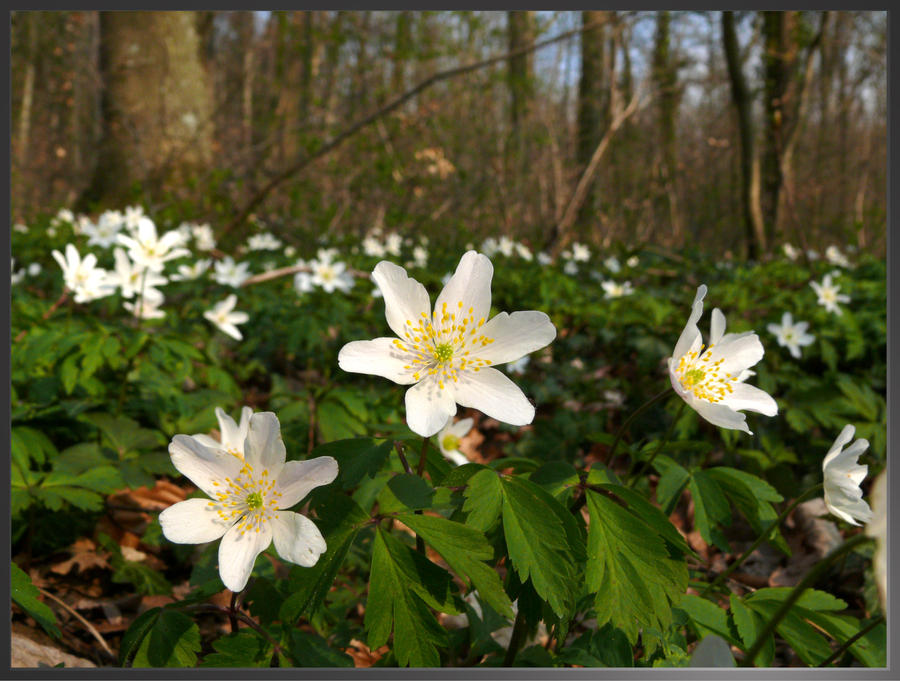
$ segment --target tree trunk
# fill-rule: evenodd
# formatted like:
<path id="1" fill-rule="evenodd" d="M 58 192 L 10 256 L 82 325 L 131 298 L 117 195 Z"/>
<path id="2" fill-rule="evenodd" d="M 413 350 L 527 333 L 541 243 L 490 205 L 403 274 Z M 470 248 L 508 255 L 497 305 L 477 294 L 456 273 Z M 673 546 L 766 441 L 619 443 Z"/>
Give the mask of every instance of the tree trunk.
<path id="1" fill-rule="evenodd" d="M 529 53 L 510 58 L 508 65 L 508 80 L 511 98 L 511 107 L 510 111 L 511 127 L 517 137 L 521 137 L 521 125 L 526 116 L 533 95 L 534 77 L 534 68 L 533 51 Z M 535 38 L 534 11 L 507 11 L 508 44 L 509 52 L 519 50 L 532 43 Z"/>
<path id="2" fill-rule="evenodd" d="M 609 60 L 606 49 L 606 25 L 609 21 L 608 12 L 602 11 L 582 11 L 582 27 L 594 25 L 581 34 L 581 73 L 579 83 L 577 139 L 576 153 L 579 167 L 582 171 L 588 164 L 604 133 L 609 124 L 608 114 L 609 110 L 610 84 L 607 80 Z M 579 212 L 577 223 L 582 230 L 587 230 L 596 220 L 598 207 L 595 183 L 591 182 Z"/>
<path id="3" fill-rule="evenodd" d="M 671 56 L 670 45 L 670 15 L 668 11 L 657 12 L 657 22 L 655 43 L 653 57 L 653 78 L 656 91 L 658 132 L 661 158 L 661 195 L 657 201 L 666 207 L 661 213 L 667 213 L 674 239 L 678 242 L 682 235 L 682 224 L 677 202 L 677 181 L 678 177 L 676 133 L 677 115 L 680 95 L 677 82 L 677 68 Z"/>
<path id="4" fill-rule="evenodd" d="M 200 58 L 199 42 L 194 12 L 127 12 L 111 11 L 100 14 L 101 49 L 100 66 L 104 90 L 102 99 L 103 129 L 94 180 L 82 200 L 121 203 L 128 200 L 135 185 L 140 184 L 153 195 L 162 191 L 165 185 L 183 182 L 198 169 L 208 167 L 212 157 L 211 94 Z"/>
<path id="5" fill-rule="evenodd" d="M 399 11 L 396 17 L 393 54 L 392 53 L 391 88 L 391 95 L 397 95 L 403 91 L 406 79 L 406 62 L 411 56 L 413 47 L 412 34 L 412 11 Z"/>
<path id="6" fill-rule="evenodd" d="M 760 251 L 766 251 L 766 237 L 764 229 L 760 204 L 760 189 L 759 166 L 755 154 L 754 131 L 752 116 L 752 98 L 743 73 L 735 27 L 733 12 L 725 11 L 722 15 L 723 45 L 727 61 L 733 101 L 736 109 L 741 147 L 741 191 L 745 228 L 745 244 L 747 257 L 752 259 L 757 257 Z"/>
<path id="7" fill-rule="evenodd" d="M 18 141 L 16 152 L 17 164 L 20 170 L 25 168 L 28 157 L 36 65 L 38 28 L 35 23 L 39 15 L 32 12 L 27 12 L 22 15 L 27 35 L 28 49 L 21 103 L 19 112 Z"/>

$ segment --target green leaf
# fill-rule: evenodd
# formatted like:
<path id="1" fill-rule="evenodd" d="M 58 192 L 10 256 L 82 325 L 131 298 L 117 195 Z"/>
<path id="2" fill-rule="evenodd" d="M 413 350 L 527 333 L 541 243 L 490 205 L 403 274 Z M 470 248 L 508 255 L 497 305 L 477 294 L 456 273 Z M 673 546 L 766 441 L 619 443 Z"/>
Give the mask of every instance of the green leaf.
<path id="1" fill-rule="evenodd" d="M 362 481 L 365 476 L 372 478 L 379 472 L 387 459 L 393 446 L 391 441 L 385 441 L 379 444 L 370 438 L 355 438 L 330 442 L 314 449 L 312 456 L 331 456 L 337 460 L 339 467 L 338 483 L 342 489 L 346 490 L 356 486 Z"/>
<path id="2" fill-rule="evenodd" d="M 293 623 L 304 613 L 311 616 L 324 601 L 345 558 L 362 525 L 368 521 L 368 516 L 350 497 L 320 489 L 314 492 L 313 504 L 318 516 L 317 524 L 326 541 L 327 550 L 311 568 L 292 567 L 290 578 L 291 595 L 282 603 L 279 611 L 281 620 L 287 623 Z"/>
<path id="3" fill-rule="evenodd" d="M 590 522 L 588 531 L 586 581 L 589 592 L 596 593 L 594 606 L 596 611 L 598 626 L 610 622 L 625 632 L 632 643 L 636 640 L 639 627 L 644 626 L 665 630 L 672 621 L 671 606 L 677 603 L 687 588 L 688 575 L 684 558 L 675 551 L 670 554 L 670 544 L 642 518 L 604 495 L 588 489 L 587 500 Z"/>
<path id="4" fill-rule="evenodd" d="M 503 492 L 500 478 L 492 469 L 480 469 L 469 479 L 464 492 L 465 500 L 463 510 L 467 513 L 466 524 L 485 532 L 491 529 L 500 517 L 503 499 Z"/>
<path id="5" fill-rule="evenodd" d="M 162 609 L 158 607 L 154 607 L 143 613 L 133 620 L 131 624 L 123 635 L 119 650 L 119 662 L 120 666 L 126 666 L 129 660 L 136 652 L 147 634 L 154 625 Z"/>
<path id="6" fill-rule="evenodd" d="M 33 428 L 25 426 L 18 426 L 12 430 L 14 445 L 18 440 L 18 446 L 22 447 L 28 458 L 40 464 L 52 461 L 56 458 L 58 452 L 50 439 L 42 432 Z M 21 457 L 24 462 L 26 457 Z M 28 468 L 27 462 L 24 468 Z"/>
<path id="7" fill-rule="evenodd" d="M 730 598 L 730 606 L 732 617 L 741 640 L 745 651 L 750 649 L 764 629 L 765 623 L 763 619 L 746 605 L 741 598 L 731 593 Z M 774 656 L 774 639 L 770 634 L 768 639 L 760 651 L 756 659 L 757 666 L 766 667 L 771 666 Z"/>
<path id="8" fill-rule="evenodd" d="M 212 642 L 212 646 L 217 652 L 206 656 L 199 667 L 228 667 L 235 668 L 270 667 L 273 649 L 271 644 L 258 634 L 249 630 L 244 630 L 237 633 L 227 635 Z"/>
<path id="9" fill-rule="evenodd" d="M 132 667 L 194 667 L 201 647 L 199 627 L 188 616 L 173 610 L 163 609 L 157 613 L 157 617 L 143 639 L 135 655 Z"/>
<path id="10" fill-rule="evenodd" d="M 435 491 L 425 480 L 414 474 L 403 473 L 393 476 L 388 482 L 386 488 L 391 491 L 398 502 L 404 507 L 412 510 L 430 508 Z M 383 512 L 391 512 L 398 509 L 386 500 L 381 500 L 381 508 Z"/>
<path id="11" fill-rule="evenodd" d="M 364 434 L 366 430 L 365 424 L 351 414 L 341 402 L 333 398 L 329 397 L 317 404 L 317 424 L 323 440 L 327 442 Z"/>
<path id="12" fill-rule="evenodd" d="M 702 638 L 710 634 L 715 634 L 735 645 L 740 645 L 731 632 L 726 611 L 714 603 L 704 598 L 687 593 L 677 607 L 686 613 L 698 637 Z"/>
<path id="13" fill-rule="evenodd" d="M 447 634 L 429 611 L 425 599 L 434 607 L 440 607 L 431 593 L 442 589 L 431 568 L 447 576 L 443 587 L 449 599 L 450 575 L 379 528 L 374 541 L 369 588 L 364 622 L 368 635 L 368 646 L 373 649 L 385 644 L 393 629 L 394 635 L 394 652 L 400 665 L 421 667 L 440 667 L 438 648 L 447 644 Z M 417 574 L 417 568 L 430 575 Z M 423 561 L 432 568 L 425 567 Z"/>
<path id="14" fill-rule="evenodd" d="M 887 667 L 887 652 L 886 625 L 882 623 L 851 645 L 849 651 L 858 660 L 867 667 Z M 839 615 L 831 613 L 807 611 L 806 618 L 829 633 L 841 645 L 855 635 L 869 623 L 860 622 L 857 618 L 847 615 Z"/>
<path id="15" fill-rule="evenodd" d="M 660 510 L 638 493 L 621 485 L 609 484 L 602 484 L 598 486 L 611 492 L 626 503 L 628 509 L 646 523 L 658 534 L 670 544 L 678 553 L 687 554 L 693 554 L 685 539 L 666 516 Z"/>
<path id="16" fill-rule="evenodd" d="M 732 519 L 731 514 L 731 507 L 717 482 L 705 471 L 697 471 L 692 476 L 688 486 L 694 502 L 694 522 L 702 537 L 707 543 L 714 544 L 724 551 L 730 551 L 730 547 L 722 532 L 718 529 L 718 525 L 730 525 Z"/>
<path id="17" fill-rule="evenodd" d="M 794 606 L 817 611 L 839 611 L 847 608 L 846 602 L 826 592 L 815 589 L 806 589 L 797 601 Z M 764 588 L 756 590 L 745 599 L 748 603 L 757 601 L 770 600 L 780 602 L 786 600 L 793 590 L 791 587 L 775 587 L 773 588 Z"/>
<path id="18" fill-rule="evenodd" d="M 656 498 L 666 515 L 671 513 L 682 491 L 690 479 L 690 472 L 666 455 L 659 455 L 652 465 L 661 473 L 656 490 Z"/>
<path id="19" fill-rule="evenodd" d="M 56 617 L 52 610 L 39 599 L 40 592 L 33 584 L 28 574 L 19 568 L 16 563 L 11 561 L 11 587 L 10 598 L 16 603 L 46 631 L 54 637 L 58 639 L 61 635 L 56 623 Z"/>
<path id="20" fill-rule="evenodd" d="M 717 467 L 706 469 L 705 473 L 714 479 L 735 505 L 749 521 L 755 532 L 762 533 L 779 515 L 770 502 L 779 502 L 784 499 L 776 490 L 763 480 L 751 474 L 729 467 Z M 771 543 L 789 556 L 790 551 L 779 529 L 772 530 Z"/>
<path id="21" fill-rule="evenodd" d="M 816 666 L 831 654 L 831 649 L 824 637 L 811 625 L 804 619 L 808 610 L 794 606 L 776 627 L 777 634 L 782 637 L 805 663 L 811 666 Z M 780 603 L 774 600 L 747 598 L 744 602 L 755 611 L 760 614 L 765 621 L 771 620 L 780 607 Z"/>
<path id="22" fill-rule="evenodd" d="M 509 598 L 503 589 L 499 576 L 496 571 L 483 562 L 493 559 L 493 549 L 479 530 L 441 517 L 412 514 L 404 514 L 398 517 L 405 524 L 422 537 L 431 547 L 441 555 L 458 575 L 470 578 L 474 587 L 478 590 L 481 599 L 493 608 L 497 613 L 510 618 L 514 616 Z"/>
<path id="23" fill-rule="evenodd" d="M 291 652 L 298 665 L 302 667 L 355 667 L 353 658 L 345 653 L 330 646 L 326 640 L 320 636 L 297 629 L 292 629 L 289 642 Z"/>
<path id="24" fill-rule="evenodd" d="M 71 394 L 76 386 L 79 372 L 77 364 L 78 355 L 74 353 L 67 356 L 60 366 L 59 372 L 59 376 L 66 394 Z"/>
<path id="25" fill-rule="evenodd" d="M 557 615 L 562 616 L 571 613 L 574 608 L 576 592 L 576 569 L 575 564 L 578 547 L 572 547 L 566 525 L 553 506 L 558 506 L 570 519 L 572 515 L 552 497 L 535 484 L 517 477 L 502 479 L 503 502 L 502 507 L 502 524 L 510 559 L 522 582 L 530 578 L 537 593 L 548 602 Z"/>

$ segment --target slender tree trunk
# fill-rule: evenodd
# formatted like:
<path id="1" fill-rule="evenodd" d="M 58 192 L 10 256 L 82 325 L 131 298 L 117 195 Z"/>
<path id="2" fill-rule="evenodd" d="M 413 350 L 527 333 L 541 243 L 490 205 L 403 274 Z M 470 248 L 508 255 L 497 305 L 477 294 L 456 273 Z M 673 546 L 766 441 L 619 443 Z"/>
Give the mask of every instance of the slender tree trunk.
<path id="1" fill-rule="evenodd" d="M 581 73 L 579 83 L 577 135 L 576 153 L 578 164 L 581 169 L 586 167 L 603 136 L 604 130 L 609 126 L 608 113 L 609 83 L 607 82 L 608 62 L 606 51 L 606 30 L 609 17 L 606 11 L 583 11 L 581 14 L 582 26 L 595 25 L 581 34 Z M 588 230 L 596 220 L 598 210 L 595 183 L 591 182 L 579 212 L 577 223 L 582 230 Z"/>
<path id="2" fill-rule="evenodd" d="M 534 78 L 534 67 L 533 52 L 510 58 L 508 65 L 508 80 L 511 98 L 511 106 L 510 110 L 511 128 L 517 136 L 521 136 L 521 125 L 526 116 L 533 96 Z M 518 50 L 533 42 L 535 38 L 534 15 L 533 11 L 507 11 L 508 47 L 510 52 Z"/>
<path id="3" fill-rule="evenodd" d="M 211 94 L 200 58 L 199 42 L 194 12 L 127 12 L 113 11 L 100 14 L 101 50 L 100 64 L 104 90 L 102 103 L 104 127 L 94 179 L 84 198 L 88 200 L 124 202 L 128 200 L 134 186 L 139 183 L 153 194 L 169 185 L 182 182 L 199 169 L 208 167 L 212 159 Z"/>
<path id="4" fill-rule="evenodd" d="M 412 53 L 412 11 L 399 11 L 396 17 L 394 41 L 394 47 L 392 57 L 391 84 L 391 94 L 395 95 L 403 91 L 406 79 L 406 63 Z"/>
<path id="5" fill-rule="evenodd" d="M 754 127 L 752 117 L 752 98 L 743 73 L 733 13 L 725 10 L 722 14 L 723 41 L 731 85 L 732 99 L 736 109 L 741 149 L 741 192 L 745 226 L 745 243 L 747 257 L 753 259 L 766 249 L 766 238 L 760 205 L 760 189 L 759 166 L 755 154 Z"/>
<path id="6" fill-rule="evenodd" d="M 677 201 L 677 181 L 678 177 L 676 132 L 678 107 L 680 95 L 677 82 L 677 68 L 672 59 L 670 47 L 670 14 L 666 11 L 657 12 L 656 37 L 653 58 L 653 76 L 656 92 L 659 145 L 661 157 L 661 178 L 662 200 L 665 204 L 673 236 L 677 243 L 682 237 L 682 224 Z"/>
<path id="7" fill-rule="evenodd" d="M 33 12 L 27 12 L 22 15 L 27 33 L 27 41 L 28 47 L 22 96 L 19 114 L 18 139 L 16 158 L 19 169 L 24 169 L 29 155 L 29 141 L 31 124 L 36 66 L 38 29 L 35 24 L 39 15 Z"/>

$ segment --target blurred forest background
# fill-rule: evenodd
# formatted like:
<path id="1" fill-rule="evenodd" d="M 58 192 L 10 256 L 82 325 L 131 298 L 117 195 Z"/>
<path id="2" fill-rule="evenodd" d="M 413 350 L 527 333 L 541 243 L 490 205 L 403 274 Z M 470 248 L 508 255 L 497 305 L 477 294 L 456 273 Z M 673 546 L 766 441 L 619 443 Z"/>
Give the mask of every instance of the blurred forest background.
<path id="1" fill-rule="evenodd" d="M 553 252 L 575 240 L 604 245 L 616 242 L 676 249 L 685 246 L 756 257 L 786 242 L 817 249 L 833 242 L 883 254 L 886 236 L 886 12 L 535 12 L 307 11 L 285 12 L 16 12 L 11 17 L 12 91 L 12 219 L 25 221 L 63 206 L 89 212 L 142 202 L 152 217 L 211 221 L 220 239 L 239 235 L 251 214 L 285 240 L 299 244 L 324 232 L 361 236 L 376 226 L 438 240 L 508 235 Z"/>

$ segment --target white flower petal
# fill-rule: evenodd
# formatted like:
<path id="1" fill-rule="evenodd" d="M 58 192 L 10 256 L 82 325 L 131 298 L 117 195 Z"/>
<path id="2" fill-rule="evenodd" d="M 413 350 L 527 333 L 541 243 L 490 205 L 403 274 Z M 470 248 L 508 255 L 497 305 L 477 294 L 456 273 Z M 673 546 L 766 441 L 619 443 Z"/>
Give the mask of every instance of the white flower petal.
<path id="1" fill-rule="evenodd" d="M 469 463 L 471 463 L 465 455 L 458 451 L 442 451 L 443 455 L 450 461 L 456 465 L 459 466 Z"/>
<path id="2" fill-rule="evenodd" d="M 688 400 L 688 404 L 701 416 L 712 424 L 723 428 L 741 430 L 750 434 L 752 433 L 746 423 L 746 417 L 743 413 L 737 412 L 726 405 L 721 403 L 713 403 L 698 399 Z"/>
<path id="3" fill-rule="evenodd" d="M 711 323 L 710 330 L 709 345 L 719 344 L 724 334 L 726 326 L 726 321 L 724 315 L 719 308 L 714 308 L 711 315 Z"/>
<path id="4" fill-rule="evenodd" d="M 733 410 L 749 410 L 769 416 L 775 416 L 778 411 L 777 403 L 768 393 L 756 387 L 744 383 L 736 382 L 731 385 L 733 392 L 729 393 L 721 402 Z"/>
<path id="5" fill-rule="evenodd" d="M 204 434 L 195 434 L 191 436 L 202 445 L 209 448 L 216 449 L 223 449 L 222 444 L 214 439 L 208 435 Z"/>
<path id="6" fill-rule="evenodd" d="M 232 524 L 222 520 L 211 505 L 210 500 L 195 498 L 176 503 L 162 511 L 159 516 L 159 521 L 164 535 L 169 541 L 182 544 L 197 544 L 210 542 L 222 537 Z"/>
<path id="7" fill-rule="evenodd" d="M 271 476 L 277 478 L 286 459 L 286 449 L 280 433 L 280 424 L 275 414 L 271 412 L 261 412 L 250 415 L 249 426 L 244 448 L 244 460 L 251 464 L 254 468 L 260 468 L 255 474 L 260 475 L 263 470 L 268 470 Z"/>
<path id="8" fill-rule="evenodd" d="M 174 436 L 168 448 L 172 462 L 176 469 L 188 478 L 199 488 L 212 498 L 217 492 L 214 482 L 219 482 L 229 478 L 236 478 L 242 466 L 242 460 L 220 449 L 212 449 L 206 447 L 192 437 L 180 434 Z"/>
<path id="9" fill-rule="evenodd" d="M 280 509 L 290 508 L 303 499 L 313 488 L 331 483 L 338 476 L 338 463 L 333 457 L 323 456 L 303 461 L 290 461 L 285 463 L 277 479 L 274 491 L 280 494 L 277 506 Z"/>
<path id="10" fill-rule="evenodd" d="M 724 360 L 720 366 L 720 372 L 737 375 L 746 369 L 758 363 L 764 355 L 764 349 L 761 342 L 756 334 L 752 332 L 748 332 L 741 334 L 728 334 L 714 347 L 710 351 L 710 361 Z"/>
<path id="11" fill-rule="evenodd" d="M 703 305 L 703 299 L 706 295 L 707 289 L 706 285 L 701 284 L 698 288 L 692 306 L 692 310 L 688 320 L 679 338 L 673 351 L 672 357 L 677 360 L 686 354 L 695 343 L 696 339 L 700 337 L 700 333 L 697 323 L 702 315 Z"/>
<path id="12" fill-rule="evenodd" d="M 487 368 L 477 372 L 466 372 L 454 386 L 455 399 L 460 405 L 477 409 L 491 417 L 509 424 L 518 426 L 530 424 L 534 417 L 535 409 L 518 386 L 503 373 L 495 369 Z"/>
<path id="13" fill-rule="evenodd" d="M 275 519 L 271 522 L 275 548 L 279 555 L 286 560 L 304 567 L 311 567 L 316 564 L 320 555 L 324 553 L 327 548 L 326 543 L 320 531 L 312 521 L 299 513 L 280 511 L 275 513 Z"/>
<path id="14" fill-rule="evenodd" d="M 260 523 L 258 530 L 252 529 L 241 530 L 241 522 L 230 528 L 225 534 L 220 544 L 218 554 L 219 570 L 222 581 L 227 588 L 234 592 L 242 591 L 247 583 L 258 555 L 268 547 L 272 540 L 273 531 L 270 523 Z"/>
<path id="15" fill-rule="evenodd" d="M 830 464 L 832 460 L 836 458 L 840 454 L 842 449 L 851 441 L 855 433 L 855 426 L 852 424 L 846 424 L 828 451 L 823 461 L 823 469 Z"/>
<path id="16" fill-rule="evenodd" d="M 489 321 L 481 329 L 479 333 L 495 341 L 488 345 L 473 351 L 474 357 L 485 359 L 493 365 L 514 361 L 549 344 L 556 336 L 556 330 L 549 317 L 542 311 L 520 311 L 509 314 L 502 312 Z"/>
<path id="17" fill-rule="evenodd" d="M 417 371 L 411 367 L 413 358 L 408 352 L 403 352 L 396 346 L 393 338 L 382 337 L 367 341 L 353 341 L 343 346 L 338 355 L 338 363 L 341 369 L 348 372 L 371 374 L 383 377 L 402 385 L 406 385 L 416 382 L 412 375 Z"/>
<path id="18" fill-rule="evenodd" d="M 491 293 L 491 281 L 494 267 L 486 256 L 475 251 L 468 251 L 461 259 L 454 274 L 445 286 L 435 302 L 434 325 L 437 331 L 443 327 L 441 320 L 442 307 L 446 304 L 448 313 L 456 313 L 461 310 L 467 317 L 471 314 L 476 324 L 482 317 L 486 320 L 490 313 Z M 447 325 L 453 325 L 448 320 Z"/>
<path id="19" fill-rule="evenodd" d="M 455 436 L 460 439 L 466 436 L 473 426 L 474 420 L 471 418 L 464 418 L 447 428 L 447 433 Z"/>
<path id="20" fill-rule="evenodd" d="M 442 390 L 439 386 L 438 379 L 432 375 L 427 377 L 407 390 L 405 399 L 407 422 L 410 429 L 414 432 L 424 437 L 429 437 L 437 433 L 456 412 L 456 404 L 453 387 L 447 385 Z"/>
<path id="21" fill-rule="evenodd" d="M 373 270 L 372 278 L 381 291 L 385 302 L 385 314 L 387 322 L 390 327 L 398 337 L 403 338 L 407 321 L 412 322 L 412 326 L 416 326 L 423 313 L 430 316 L 430 300 L 426 290 L 422 284 L 408 276 L 405 269 L 387 261 L 381 261 Z"/>

